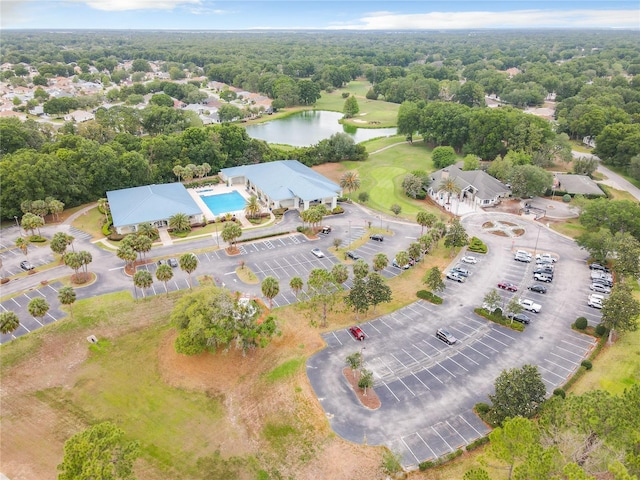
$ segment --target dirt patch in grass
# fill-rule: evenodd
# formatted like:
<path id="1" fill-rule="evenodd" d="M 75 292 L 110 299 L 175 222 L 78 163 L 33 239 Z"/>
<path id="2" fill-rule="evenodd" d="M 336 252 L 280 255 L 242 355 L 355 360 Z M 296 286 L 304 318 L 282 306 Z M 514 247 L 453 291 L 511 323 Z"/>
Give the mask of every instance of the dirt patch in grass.
<path id="1" fill-rule="evenodd" d="M 343 370 L 343 374 L 345 378 L 349 383 L 354 393 L 362 405 L 369 409 L 374 410 L 380 408 L 381 404 L 380 399 L 372 388 L 367 389 L 366 394 L 363 389 L 358 386 L 360 376 L 360 372 L 358 371 L 354 373 L 350 368 L 346 367 Z"/>
<path id="2" fill-rule="evenodd" d="M 490 233 L 496 236 L 500 236 L 505 237 L 509 236 L 503 231 L 501 230 L 494 230 L 487 232 Z"/>
<path id="3" fill-rule="evenodd" d="M 520 236 L 524 234 L 526 230 L 519 228 L 517 229 L 512 230 L 513 235 L 516 236 Z"/>
<path id="4" fill-rule="evenodd" d="M 485 222 L 482 226 L 482 228 L 487 229 L 494 228 L 494 223 L 492 222 Z"/>
<path id="5" fill-rule="evenodd" d="M 517 224 L 510 222 L 505 221 L 501 221 L 497 223 L 501 223 L 499 224 L 506 226 L 513 227 L 517 226 Z"/>

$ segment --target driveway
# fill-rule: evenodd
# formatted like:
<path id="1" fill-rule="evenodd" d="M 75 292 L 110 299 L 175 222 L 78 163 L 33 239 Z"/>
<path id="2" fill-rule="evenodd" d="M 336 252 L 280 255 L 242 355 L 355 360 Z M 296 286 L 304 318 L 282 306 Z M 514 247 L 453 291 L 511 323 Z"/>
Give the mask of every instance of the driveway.
<path id="1" fill-rule="evenodd" d="M 599 311 L 586 306 L 590 282 L 585 253 L 576 247 L 574 242 L 536 223 L 511 215 L 479 213 L 464 217 L 463 223 L 468 233 L 484 240 L 489 247 L 488 255 L 478 255 L 478 265 L 464 265 L 470 272 L 467 281 L 461 284 L 447 280 L 441 306 L 419 301 L 393 313 L 361 325 L 368 338 L 358 343 L 345 328 L 325 334 L 326 348 L 307 361 L 307 373 L 332 427 L 341 437 L 357 443 L 383 444 L 400 455 L 405 468 L 416 467 L 418 463 L 446 455 L 486 434 L 490 429 L 471 411 L 476 402 L 487 402 L 495 380 L 502 370 L 529 364 L 537 365 L 549 394 L 571 376 L 596 344 L 594 338 L 572 331 L 570 326 L 577 316 L 587 316 L 592 325 L 599 323 Z M 522 334 L 484 320 L 472 311 L 482 305 L 484 296 L 501 281 L 508 281 L 520 287 L 516 294 L 499 290 L 506 304 L 513 295 L 521 295 L 543 305 L 540 314 L 529 314 L 533 319 Z M 363 354 L 365 368 L 373 371 L 376 391 L 383 404 L 373 412 L 360 405 L 342 373 L 346 357 L 359 351 Z M 529 292 L 526 288 L 533 284 L 533 265 L 514 261 L 513 252 L 519 248 L 533 253 L 549 252 L 558 258 L 555 277 L 546 295 Z M 503 221 L 517 224 L 526 231 L 522 236 L 513 238 L 487 233 L 486 223 L 490 222 Z M 435 337 L 436 330 L 442 327 L 449 329 L 460 341 L 450 347 Z"/>

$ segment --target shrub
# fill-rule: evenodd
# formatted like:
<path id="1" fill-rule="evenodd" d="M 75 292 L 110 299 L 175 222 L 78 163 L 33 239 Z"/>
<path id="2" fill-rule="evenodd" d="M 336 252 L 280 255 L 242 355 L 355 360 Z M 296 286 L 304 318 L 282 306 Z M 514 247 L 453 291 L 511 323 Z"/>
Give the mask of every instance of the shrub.
<path id="1" fill-rule="evenodd" d="M 29 241 L 33 243 L 41 243 L 46 242 L 46 238 L 43 237 L 38 235 L 33 235 L 29 237 Z"/>
<path id="2" fill-rule="evenodd" d="M 584 317 L 580 317 L 576 319 L 575 324 L 575 328 L 579 330 L 584 330 L 587 328 L 588 324 L 588 322 L 586 318 Z"/>
<path id="3" fill-rule="evenodd" d="M 445 457 L 447 462 L 454 459 L 462 455 L 463 453 L 464 452 L 460 449 L 457 449 L 457 450 L 449 454 Z"/>
<path id="4" fill-rule="evenodd" d="M 339 214 L 344 213 L 344 209 L 340 206 L 336 206 L 333 210 L 332 208 L 332 214 Z"/>
<path id="5" fill-rule="evenodd" d="M 344 196 L 340 197 L 338 197 L 337 200 L 339 202 L 349 202 L 350 199 L 348 197 Z"/>
<path id="6" fill-rule="evenodd" d="M 418 464 L 420 472 L 421 471 L 425 471 L 430 468 L 434 467 L 436 464 L 435 462 L 431 461 L 425 461 Z"/>
<path id="7" fill-rule="evenodd" d="M 112 241 L 121 241 L 126 235 L 115 233 L 117 232 L 112 232 L 114 233 L 110 233 L 107 238 Z"/>
<path id="8" fill-rule="evenodd" d="M 486 414 L 491 410 L 491 406 L 488 404 L 483 402 L 479 402 L 474 407 L 476 411 L 480 414 Z"/>
<path id="9" fill-rule="evenodd" d="M 370 196 L 368 192 L 361 192 L 358 194 L 358 198 L 360 202 L 365 203 L 370 199 Z"/>
<path id="10" fill-rule="evenodd" d="M 565 194 L 562 198 L 563 202 L 568 203 L 571 201 L 571 196 L 569 194 Z"/>
<path id="11" fill-rule="evenodd" d="M 563 397 L 561 398 L 565 398 L 566 397 L 566 393 L 564 389 L 560 388 L 557 388 L 553 390 L 553 395 Z"/>
<path id="12" fill-rule="evenodd" d="M 350 94 L 349 92 L 344 92 L 341 94 L 342 98 L 346 99 L 347 98 L 351 95 Z"/>
<path id="13" fill-rule="evenodd" d="M 465 447 L 466 451 L 470 451 L 476 448 L 489 442 L 489 437 L 487 436 L 483 436 L 485 437 L 481 437 L 470 443 Z"/>
<path id="14" fill-rule="evenodd" d="M 281 208 L 277 208 L 272 210 L 272 213 L 277 216 L 282 216 L 288 209 L 289 208 L 282 207 Z"/>
<path id="15" fill-rule="evenodd" d="M 111 228 L 112 224 L 110 223 L 104 223 L 102 227 L 102 232 L 105 236 L 109 236 L 111 233 Z"/>
<path id="16" fill-rule="evenodd" d="M 591 370 L 592 368 L 592 362 L 589 360 L 586 359 L 581 362 L 581 366 L 582 366 L 587 370 Z"/>
<path id="17" fill-rule="evenodd" d="M 595 329 L 595 333 L 598 337 L 602 337 L 608 334 L 607 328 L 602 324 L 598 324 Z"/>
<path id="18" fill-rule="evenodd" d="M 468 249 L 470 251 L 476 253 L 486 254 L 488 250 L 487 246 L 480 239 L 476 237 L 472 237 L 469 244 Z"/>
<path id="19" fill-rule="evenodd" d="M 415 197 L 416 199 L 420 200 L 424 200 L 426 197 L 426 192 L 422 191 L 418 193 L 417 193 Z"/>
<path id="20" fill-rule="evenodd" d="M 428 301 L 434 304 L 438 304 L 438 305 L 443 303 L 443 299 L 441 298 L 429 291 L 423 290 L 419 290 L 416 294 L 418 298 Z"/>

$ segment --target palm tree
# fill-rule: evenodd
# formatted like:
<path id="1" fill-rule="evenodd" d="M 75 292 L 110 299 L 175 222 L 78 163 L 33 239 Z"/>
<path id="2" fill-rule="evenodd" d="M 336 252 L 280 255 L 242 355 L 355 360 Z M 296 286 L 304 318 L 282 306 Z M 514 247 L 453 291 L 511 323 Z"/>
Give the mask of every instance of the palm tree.
<path id="1" fill-rule="evenodd" d="M 168 223 L 169 227 L 178 232 L 185 232 L 191 230 L 191 226 L 189 220 L 189 216 L 184 213 L 176 213 L 169 218 Z"/>
<path id="2" fill-rule="evenodd" d="M 65 204 L 62 202 L 56 199 L 50 199 L 48 203 L 48 207 L 49 211 L 54 217 L 56 221 L 59 220 L 59 214 L 63 212 Z"/>
<path id="3" fill-rule="evenodd" d="M 256 196 L 251 196 L 247 202 L 244 210 L 248 218 L 254 218 L 258 217 L 261 212 L 261 207 L 259 202 Z"/>
<path id="4" fill-rule="evenodd" d="M 58 232 L 53 235 L 50 243 L 50 247 L 53 252 L 63 256 L 68 246 L 73 244 L 74 237 L 63 232 Z"/>
<path id="5" fill-rule="evenodd" d="M 127 266 L 131 265 L 135 261 L 137 257 L 137 252 L 127 245 L 123 245 L 116 251 L 117 257 L 125 261 Z"/>
<path id="6" fill-rule="evenodd" d="M 107 198 L 100 198 L 97 202 L 99 210 L 103 212 L 105 216 L 105 221 L 109 222 L 108 221 L 108 214 L 110 210 Z"/>
<path id="7" fill-rule="evenodd" d="M 40 297 L 36 297 L 31 299 L 27 306 L 29 314 L 36 318 L 41 318 L 47 313 L 49 309 L 49 305 L 44 298 Z"/>
<path id="8" fill-rule="evenodd" d="M 242 230 L 240 226 L 235 222 L 231 221 L 232 222 L 226 222 L 221 233 L 223 241 L 228 242 L 231 248 L 234 246 L 236 241 L 242 234 Z"/>
<path id="9" fill-rule="evenodd" d="M 150 223 L 146 222 L 146 223 L 139 224 L 137 227 L 137 231 L 138 235 L 144 236 L 147 237 L 152 240 L 156 237 L 157 233 L 157 229 Z"/>
<path id="10" fill-rule="evenodd" d="M 198 264 L 198 260 L 195 254 L 191 253 L 186 253 L 181 256 L 179 260 L 180 269 L 188 273 L 189 277 L 189 284 L 190 290 L 192 287 L 191 273 L 196 270 Z"/>
<path id="11" fill-rule="evenodd" d="M 177 177 L 179 183 L 181 180 L 181 176 L 183 175 L 184 171 L 184 167 L 183 167 L 180 165 L 175 165 L 173 168 L 173 172 L 176 177 Z"/>
<path id="12" fill-rule="evenodd" d="M 28 258 L 27 253 L 28 255 L 28 247 L 30 243 L 29 239 L 22 237 L 20 237 L 16 239 L 15 244 L 22 252 L 25 256 L 26 257 Z"/>
<path id="13" fill-rule="evenodd" d="M 273 305 L 273 300 L 278 294 L 280 290 L 279 284 L 277 279 L 272 276 L 268 276 L 263 279 L 261 286 L 261 290 L 264 296 L 269 299 L 270 307 L 271 309 Z"/>
<path id="14" fill-rule="evenodd" d="M 451 194 L 458 194 L 461 192 L 461 188 L 455 183 L 455 178 L 449 177 L 442 180 L 439 187 L 439 191 L 443 191 L 448 194 L 448 198 L 447 203 L 450 204 L 451 202 Z"/>
<path id="15" fill-rule="evenodd" d="M 156 278 L 160 281 L 164 282 L 165 286 L 165 290 L 168 297 L 167 282 L 171 280 L 173 276 L 173 270 L 168 264 L 163 264 L 158 267 L 156 271 Z"/>
<path id="16" fill-rule="evenodd" d="M 342 189 L 346 189 L 351 193 L 356 190 L 360 188 L 360 180 L 357 171 L 348 171 L 343 174 L 340 180 L 339 184 Z"/>
<path id="17" fill-rule="evenodd" d="M 432 213 L 424 211 L 419 211 L 416 218 L 417 223 L 421 226 L 421 236 L 423 233 L 425 226 L 430 227 L 434 225 L 437 220 L 436 215 Z"/>
<path id="18" fill-rule="evenodd" d="M 299 292 L 303 290 L 304 284 L 303 280 L 300 277 L 296 276 L 292 278 L 291 279 L 289 285 L 293 291 L 297 299 Z"/>
<path id="19" fill-rule="evenodd" d="M 88 264 L 92 262 L 92 256 L 90 252 L 86 251 L 79 251 L 78 254 L 79 260 L 83 268 L 84 272 L 85 281 L 89 280 L 88 279 Z"/>
<path id="20" fill-rule="evenodd" d="M 44 221 L 41 217 L 36 215 L 32 213 L 25 213 L 21 220 L 21 226 L 26 232 L 27 230 L 31 232 L 31 236 L 35 234 L 35 229 L 38 228 L 38 235 L 40 235 L 40 227 L 44 225 Z"/>
<path id="21" fill-rule="evenodd" d="M 153 283 L 153 279 L 151 273 L 146 270 L 139 270 L 134 274 L 133 278 L 134 286 L 139 288 L 142 290 L 143 298 L 145 295 L 145 289 L 150 287 Z M 137 299 L 137 292 L 136 297 Z"/>
<path id="22" fill-rule="evenodd" d="M 381 271 L 382 270 L 388 266 L 389 260 L 388 262 L 388 257 L 383 253 L 379 253 L 374 256 L 373 261 L 373 270 L 377 272 Z"/>
<path id="23" fill-rule="evenodd" d="M 58 295 L 58 299 L 62 305 L 68 305 L 70 313 L 71 318 L 73 318 L 73 314 L 71 306 L 76 300 L 76 293 L 74 289 L 70 286 L 66 286 L 59 289 Z"/>
<path id="24" fill-rule="evenodd" d="M 15 312 L 11 311 L 5 311 L 0 314 L 0 333 L 4 334 L 8 334 L 16 330 L 19 326 L 19 317 Z"/>
<path id="25" fill-rule="evenodd" d="M 80 256 L 80 252 L 77 253 L 73 252 L 66 252 L 63 257 L 63 261 L 68 267 L 72 268 L 75 272 L 74 278 L 75 278 L 74 282 L 77 283 L 83 283 L 83 282 L 79 274 L 79 270 L 83 267 L 83 261 Z"/>
<path id="26" fill-rule="evenodd" d="M 134 239 L 133 246 L 135 250 L 139 253 L 142 259 L 146 254 L 146 253 L 150 251 L 152 247 L 152 242 L 150 238 L 144 235 L 136 235 Z"/>

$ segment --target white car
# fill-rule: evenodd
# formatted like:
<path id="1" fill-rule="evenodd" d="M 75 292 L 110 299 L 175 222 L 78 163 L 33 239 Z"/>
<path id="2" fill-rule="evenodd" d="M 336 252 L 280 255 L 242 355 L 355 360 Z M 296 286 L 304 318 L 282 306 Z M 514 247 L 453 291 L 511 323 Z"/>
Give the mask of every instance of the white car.
<path id="1" fill-rule="evenodd" d="M 323 252 L 318 248 L 315 248 L 311 250 L 312 254 L 316 256 L 318 258 L 324 258 L 325 256 Z"/>
<path id="2" fill-rule="evenodd" d="M 476 264 L 477 262 L 477 258 L 473 256 L 465 256 L 461 258 L 461 260 L 463 263 L 472 264 Z"/>
<path id="3" fill-rule="evenodd" d="M 529 299 L 519 299 L 519 304 L 526 310 L 530 311 L 534 313 L 539 313 L 541 309 L 541 305 L 536 303 Z"/>
<path id="4" fill-rule="evenodd" d="M 537 254 L 536 257 L 536 262 L 539 263 L 555 263 L 557 260 L 548 253 L 545 253 L 541 254 Z"/>
<path id="5" fill-rule="evenodd" d="M 450 271 L 446 274 L 446 278 L 455 281 L 459 283 L 464 283 L 466 278 L 452 271 Z"/>
<path id="6" fill-rule="evenodd" d="M 593 308 L 602 309 L 603 305 L 602 306 L 602 302 L 605 298 L 601 295 L 595 294 L 590 294 L 588 298 L 588 306 L 592 307 Z"/>

